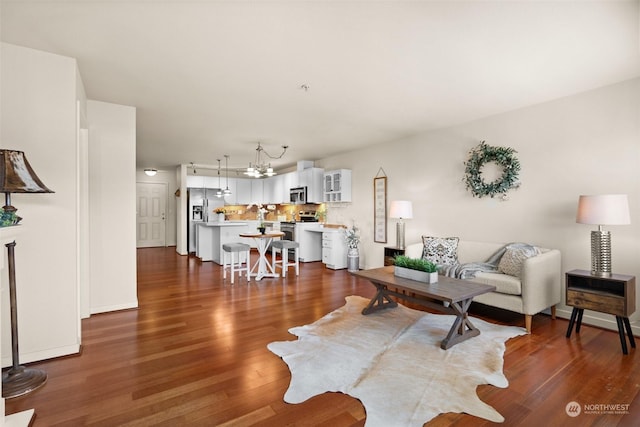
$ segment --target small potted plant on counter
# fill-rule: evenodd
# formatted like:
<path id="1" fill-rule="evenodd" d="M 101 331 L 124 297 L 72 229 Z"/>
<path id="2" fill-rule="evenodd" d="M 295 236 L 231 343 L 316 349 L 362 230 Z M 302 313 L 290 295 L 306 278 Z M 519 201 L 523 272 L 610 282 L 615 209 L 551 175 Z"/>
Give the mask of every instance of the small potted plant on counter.
<path id="1" fill-rule="evenodd" d="M 217 215 L 217 221 L 221 222 L 225 221 L 225 209 L 221 207 L 214 209 L 214 213 Z"/>
<path id="2" fill-rule="evenodd" d="M 437 265 L 425 259 L 419 258 L 410 258 L 404 255 L 400 255 L 395 257 L 394 275 L 405 278 L 417 281 L 429 283 L 436 283 L 438 280 Z"/>

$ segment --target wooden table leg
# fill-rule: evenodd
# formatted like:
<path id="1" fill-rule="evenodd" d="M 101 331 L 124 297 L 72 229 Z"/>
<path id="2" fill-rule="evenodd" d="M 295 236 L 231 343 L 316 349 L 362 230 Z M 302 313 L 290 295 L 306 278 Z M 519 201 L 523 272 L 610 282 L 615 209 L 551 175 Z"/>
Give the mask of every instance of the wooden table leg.
<path id="1" fill-rule="evenodd" d="M 576 319 L 578 313 L 578 309 L 574 307 L 572 311 L 569 323 L 566 334 L 566 338 L 570 338 Z"/>
<path id="2" fill-rule="evenodd" d="M 365 315 L 370 314 L 376 311 L 387 308 L 392 308 L 397 306 L 397 302 L 391 299 L 385 291 L 387 287 L 384 285 L 373 283 L 377 289 L 376 293 L 367 306 L 362 310 L 362 314 Z"/>
<path id="3" fill-rule="evenodd" d="M 576 326 L 576 333 L 579 333 L 581 328 L 582 320 L 584 312 L 584 309 L 580 308 L 578 310 L 578 314 Z"/>
<path id="4" fill-rule="evenodd" d="M 479 335 L 480 331 L 472 324 L 468 317 L 468 310 L 472 302 L 472 298 L 466 300 L 451 303 L 450 306 L 456 313 L 456 318 L 447 336 L 441 343 L 441 348 L 446 350 L 457 344 L 470 338 Z"/>
<path id="5" fill-rule="evenodd" d="M 257 247 L 259 256 L 257 261 L 252 268 L 250 274 L 253 275 L 255 274 L 255 280 L 258 281 L 265 277 L 278 277 L 271 265 L 266 257 L 267 249 L 269 245 L 273 239 L 269 238 L 257 238 Z M 256 271 L 254 274 L 254 269 Z"/>
<path id="6" fill-rule="evenodd" d="M 634 336 L 633 336 L 629 319 L 628 317 L 624 317 L 623 319 L 624 323 L 627 333 L 630 343 L 631 347 L 634 348 L 636 347 Z"/>
<path id="7" fill-rule="evenodd" d="M 616 316 L 617 325 L 622 349 L 624 355 L 628 355 L 628 349 L 627 349 L 625 332 L 624 327 L 623 320 L 621 316 Z"/>

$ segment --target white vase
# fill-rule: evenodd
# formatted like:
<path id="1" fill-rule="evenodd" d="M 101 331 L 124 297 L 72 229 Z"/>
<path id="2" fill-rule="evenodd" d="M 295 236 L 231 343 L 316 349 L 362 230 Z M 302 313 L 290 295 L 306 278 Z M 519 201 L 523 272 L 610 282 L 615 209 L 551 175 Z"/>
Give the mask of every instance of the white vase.
<path id="1" fill-rule="evenodd" d="M 432 283 L 437 283 L 438 279 L 438 273 L 436 272 L 430 273 L 422 271 L 410 269 L 402 267 L 394 266 L 394 275 L 399 277 L 406 278 L 412 280 L 431 284 Z"/>
<path id="2" fill-rule="evenodd" d="M 218 213 L 217 216 L 218 216 L 217 221 L 220 222 L 224 222 L 225 220 L 225 214 L 223 213 Z"/>

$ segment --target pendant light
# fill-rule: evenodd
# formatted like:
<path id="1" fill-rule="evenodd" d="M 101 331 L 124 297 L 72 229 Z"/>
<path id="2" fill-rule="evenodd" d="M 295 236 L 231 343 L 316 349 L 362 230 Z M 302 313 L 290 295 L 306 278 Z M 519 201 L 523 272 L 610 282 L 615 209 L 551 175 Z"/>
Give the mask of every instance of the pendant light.
<path id="1" fill-rule="evenodd" d="M 221 160 L 219 159 L 217 159 L 218 165 L 218 172 L 217 170 L 218 178 L 218 188 L 216 193 L 216 197 L 220 198 L 224 195 L 223 194 L 221 186 L 221 179 L 220 175 L 221 167 Z"/>
<path id="2" fill-rule="evenodd" d="M 232 193 L 228 186 L 229 181 L 228 174 L 228 161 L 229 155 L 225 154 L 224 157 L 225 157 L 226 177 L 226 187 L 223 192 L 223 195 L 228 196 L 226 195 L 231 195 Z"/>

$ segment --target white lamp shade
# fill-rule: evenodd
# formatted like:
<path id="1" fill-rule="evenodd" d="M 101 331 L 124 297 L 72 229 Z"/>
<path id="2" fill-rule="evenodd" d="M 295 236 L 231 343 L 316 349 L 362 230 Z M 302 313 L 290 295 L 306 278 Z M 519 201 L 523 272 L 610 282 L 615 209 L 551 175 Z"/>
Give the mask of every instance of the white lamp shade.
<path id="1" fill-rule="evenodd" d="M 148 176 L 155 176 L 157 172 L 157 170 L 153 168 L 146 168 L 148 169 L 144 169 L 144 173 Z"/>
<path id="2" fill-rule="evenodd" d="M 412 201 L 392 201 L 390 207 L 390 217 L 392 218 L 409 219 L 413 217 L 412 210 Z"/>
<path id="3" fill-rule="evenodd" d="M 630 216 L 627 195 L 623 194 L 615 194 L 613 195 L 580 195 L 579 200 L 576 222 L 584 224 L 611 225 L 621 225 L 630 224 Z"/>

